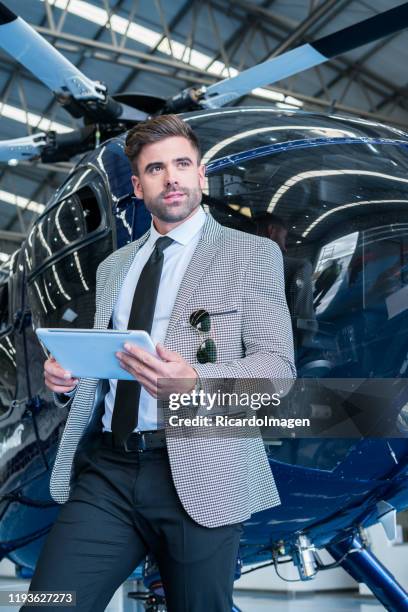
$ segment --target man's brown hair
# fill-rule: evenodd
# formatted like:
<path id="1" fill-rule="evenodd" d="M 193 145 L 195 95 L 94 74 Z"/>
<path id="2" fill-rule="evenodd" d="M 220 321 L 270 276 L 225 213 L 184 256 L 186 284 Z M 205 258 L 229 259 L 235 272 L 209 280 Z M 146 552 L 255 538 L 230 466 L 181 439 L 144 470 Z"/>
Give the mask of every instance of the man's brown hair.
<path id="1" fill-rule="evenodd" d="M 128 132 L 125 143 L 125 153 L 129 159 L 135 172 L 137 172 L 137 159 L 142 149 L 145 145 L 155 143 L 166 138 L 173 137 L 185 137 L 197 151 L 198 161 L 200 161 L 201 156 L 199 140 L 189 124 L 186 123 L 175 114 L 168 114 L 159 116 L 155 118 L 145 121 L 139 123 Z"/>

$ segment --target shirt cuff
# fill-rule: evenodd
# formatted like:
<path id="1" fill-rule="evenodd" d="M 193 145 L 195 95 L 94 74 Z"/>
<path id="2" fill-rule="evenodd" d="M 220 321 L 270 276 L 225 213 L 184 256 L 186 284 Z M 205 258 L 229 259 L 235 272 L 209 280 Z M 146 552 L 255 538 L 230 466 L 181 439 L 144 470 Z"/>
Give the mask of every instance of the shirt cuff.
<path id="1" fill-rule="evenodd" d="M 64 395 L 68 397 L 72 397 L 75 393 L 77 389 L 77 385 L 75 388 L 70 391 L 65 392 L 63 393 L 58 394 L 60 395 Z"/>

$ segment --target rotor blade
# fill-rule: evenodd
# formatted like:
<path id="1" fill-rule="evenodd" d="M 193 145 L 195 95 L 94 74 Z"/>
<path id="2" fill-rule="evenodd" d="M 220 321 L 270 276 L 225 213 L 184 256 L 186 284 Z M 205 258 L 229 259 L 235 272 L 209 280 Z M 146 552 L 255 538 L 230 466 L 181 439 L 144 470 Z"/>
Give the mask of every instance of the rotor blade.
<path id="1" fill-rule="evenodd" d="M 0 46 L 33 74 L 57 95 L 70 95 L 77 100 L 105 100 L 106 88 L 103 84 L 90 80 L 29 25 L 0 2 Z"/>
<path id="2" fill-rule="evenodd" d="M 88 125 L 61 135 L 53 131 L 47 133 L 41 132 L 25 137 L 0 141 L 0 162 L 7 162 L 11 165 L 15 165 L 20 161 L 28 161 L 41 159 L 44 162 L 50 162 L 67 161 L 76 155 L 95 148 L 95 125 Z"/>
<path id="3" fill-rule="evenodd" d="M 29 25 L 0 2 L 0 46 L 26 68 L 31 72 L 55 94 L 57 99 L 70 114 L 75 117 L 84 117 L 86 122 L 99 123 L 135 122 L 144 120 L 149 116 L 142 111 L 117 101 L 107 94 L 107 87 L 102 83 L 89 79 Z"/>
<path id="4" fill-rule="evenodd" d="M 234 77 L 223 80 L 208 87 L 203 98 L 200 102 L 202 106 L 210 108 L 217 108 L 225 105 L 247 94 L 255 88 L 265 86 L 289 77 L 325 62 L 339 55 L 408 27 L 408 1 L 399 6 L 317 40 L 312 43 L 298 47 L 246 70 Z"/>
<path id="5" fill-rule="evenodd" d="M 47 144 L 47 135 L 41 132 L 34 135 L 15 139 L 0 141 L 0 162 L 9 162 L 13 160 L 31 160 L 40 157 L 42 151 Z"/>

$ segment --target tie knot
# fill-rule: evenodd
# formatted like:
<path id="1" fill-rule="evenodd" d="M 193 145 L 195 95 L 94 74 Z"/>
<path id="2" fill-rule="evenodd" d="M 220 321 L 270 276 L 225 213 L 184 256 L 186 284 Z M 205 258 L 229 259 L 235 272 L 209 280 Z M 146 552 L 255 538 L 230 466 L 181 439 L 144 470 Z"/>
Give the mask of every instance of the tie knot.
<path id="1" fill-rule="evenodd" d="M 160 256 L 166 248 L 172 243 L 175 241 L 171 238 L 167 236 L 163 236 L 156 241 L 155 245 L 155 249 L 158 253 Z"/>

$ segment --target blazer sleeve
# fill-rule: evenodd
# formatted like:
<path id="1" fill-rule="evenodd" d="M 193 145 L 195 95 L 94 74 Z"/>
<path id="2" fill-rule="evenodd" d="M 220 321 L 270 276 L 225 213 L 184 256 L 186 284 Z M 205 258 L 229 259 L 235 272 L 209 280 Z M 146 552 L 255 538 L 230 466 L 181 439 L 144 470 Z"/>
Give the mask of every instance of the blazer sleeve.
<path id="1" fill-rule="evenodd" d="M 243 298 L 242 339 L 245 353 L 244 357 L 225 363 L 194 364 L 193 366 L 204 386 L 204 379 L 219 378 L 254 378 L 287 380 L 296 378 L 291 320 L 285 296 L 283 260 L 279 247 L 272 240 L 261 240 L 256 245 L 247 264 L 246 272 L 243 277 L 242 294 Z"/>

